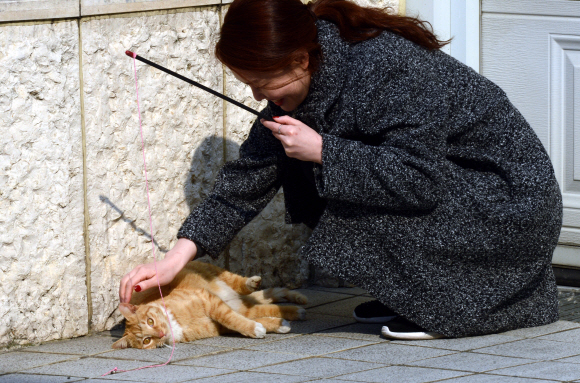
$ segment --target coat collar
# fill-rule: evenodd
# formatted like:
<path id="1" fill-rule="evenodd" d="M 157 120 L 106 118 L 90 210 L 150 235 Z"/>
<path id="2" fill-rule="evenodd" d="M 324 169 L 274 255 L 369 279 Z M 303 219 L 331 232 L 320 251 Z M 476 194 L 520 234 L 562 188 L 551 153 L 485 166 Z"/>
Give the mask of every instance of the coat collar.
<path id="1" fill-rule="evenodd" d="M 329 131 L 331 127 L 327 117 L 342 92 L 347 76 L 347 65 L 349 50 L 349 44 L 341 39 L 338 27 L 333 23 L 323 20 L 316 21 L 318 41 L 322 50 L 322 61 L 318 71 L 312 75 L 309 91 L 305 100 L 289 115 L 303 122 L 315 130 L 321 133 Z M 275 115 L 287 114 L 274 104 L 269 102 L 272 111 L 280 113 Z"/>

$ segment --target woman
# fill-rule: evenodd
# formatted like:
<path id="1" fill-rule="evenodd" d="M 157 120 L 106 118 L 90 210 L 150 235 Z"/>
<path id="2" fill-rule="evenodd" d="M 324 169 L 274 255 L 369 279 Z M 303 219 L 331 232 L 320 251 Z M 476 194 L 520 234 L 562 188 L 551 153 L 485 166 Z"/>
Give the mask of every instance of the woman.
<path id="1" fill-rule="evenodd" d="M 178 243 L 157 266 L 161 284 L 167 283 L 189 261 L 204 251 L 215 257 L 244 225 L 259 213 L 282 185 L 289 223 L 303 222 L 314 229 L 301 254 L 311 263 L 326 268 L 331 273 L 369 291 L 378 300 L 355 309 L 355 317 L 364 322 L 387 321 L 382 335 L 399 339 L 471 336 L 546 324 L 558 320 L 557 291 L 550 263 L 561 225 L 561 196 L 549 158 L 537 137 L 500 88 L 438 49 L 444 45 L 418 20 L 360 7 L 343 0 L 319 0 L 306 6 L 297 0 L 235 0 L 226 14 L 215 55 L 232 70 L 237 78 L 250 86 L 257 100 L 269 99 L 263 113 L 274 121 L 256 121 L 240 150 L 240 159 L 224 165 L 211 195 L 191 213 L 180 230 Z M 126 275 L 121 282 L 120 301 L 129 301 L 133 285 L 138 291 L 156 285 L 154 266 L 141 265 Z"/>

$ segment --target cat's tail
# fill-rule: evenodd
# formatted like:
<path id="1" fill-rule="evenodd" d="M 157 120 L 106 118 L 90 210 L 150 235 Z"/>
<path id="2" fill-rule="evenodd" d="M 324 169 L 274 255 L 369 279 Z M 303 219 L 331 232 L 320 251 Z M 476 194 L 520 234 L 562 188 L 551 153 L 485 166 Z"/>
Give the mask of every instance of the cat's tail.
<path id="1" fill-rule="evenodd" d="M 307 297 L 300 293 L 286 288 L 277 287 L 275 288 L 270 288 L 254 292 L 248 296 L 262 304 L 268 304 L 272 303 L 285 301 L 295 303 L 302 305 L 306 305 L 308 301 Z"/>

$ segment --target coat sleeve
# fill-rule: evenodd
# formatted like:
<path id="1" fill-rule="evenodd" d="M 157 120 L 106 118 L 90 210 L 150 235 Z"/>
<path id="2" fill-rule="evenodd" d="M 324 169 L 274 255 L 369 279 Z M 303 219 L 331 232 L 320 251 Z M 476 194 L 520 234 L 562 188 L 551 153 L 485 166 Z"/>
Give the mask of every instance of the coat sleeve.
<path id="1" fill-rule="evenodd" d="M 352 61 L 343 108 L 351 108 L 353 117 L 347 120 L 354 126 L 335 127 L 337 131 L 357 132 L 344 138 L 339 135 L 323 134 L 322 165 L 315 168 L 318 192 L 323 198 L 380 207 L 395 211 L 428 211 L 437 207 L 442 167 L 442 159 L 435 149 L 440 143 L 447 113 L 445 80 L 435 72 L 422 67 L 422 63 L 431 60 L 430 54 L 415 47 L 398 47 L 397 44 L 413 44 L 404 40 L 385 38 L 383 47 L 379 42 L 370 43 L 366 49 L 376 49 L 375 54 L 353 55 L 362 59 Z M 419 60 L 409 55 L 408 50 L 424 56 Z"/>
<path id="2" fill-rule="evenodd" d="M 425 147 L 417 146 L 413 147 L 377 146 L 365 144 L 359 141 L 345 139 L 323 133 L 322 166 L 315 167 L 315 176 L 318 192 L 323 198 L 380 207 L 395 211 L 427 211 L 436 208 L 438 200 L 438 176 L 437 161 Z"/>
<path id="3" fill-rule="evenodd" d="M 185 221 L 177 234 L 177 238 L 186 238 L 193 241 L 205 252 L 215 258 L 242 228 L 261 212 L 261 211 L 275 195 L 281 185 L 281 177 L 280 154 L 284 153 L 281 144 L 273 136 L 257 119 L 253 125 L 247 139 L 240 148 L 240 155 L 239 159 L 226 163 L 220 171 L 211 194 L 198 206 L 193 210 Z M 266 107 L 262 113 L 268 114 Z"/>

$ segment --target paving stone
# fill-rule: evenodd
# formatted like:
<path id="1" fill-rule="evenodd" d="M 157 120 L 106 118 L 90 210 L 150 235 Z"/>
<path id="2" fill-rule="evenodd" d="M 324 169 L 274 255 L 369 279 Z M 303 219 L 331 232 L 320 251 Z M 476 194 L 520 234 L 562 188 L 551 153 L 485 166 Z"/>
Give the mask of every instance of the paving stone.
<path id="1" fill-rule="evenodd" d="M 373 298 L 369 297 L 355 296 L 350 298 L 314 307 L 308 310 L 310 312 L 314 312 L 327 315 L 334 315 L 347 317 L 352 318 L 353 316 L 353 311 L 355 307 L 362 303 L 373 300 Z"/>
<path id="2" fill-rule="evenodd" d="M 388 340 L 381 336 L 381 332 L 382 324 L 372 324 L 354 323 L 349 325 L 336 328 L 333 328 L 316 333 L 315 335 L 345 338 L 366 340 L 376 342 L 387 342 Z"/>
<path id="3" fill-rule="evenodd" d="M 307 321 L 294 321 L 290 323 L 291 331 L 289 334 L 309 334 L 355 323 L 354 318 L 350 317 L 327 315 L 307 311 Z"/>
<path id="4" fill-rule="evenodd" d="M 306 377 L 264 373 L 248 372 L 239 372 L 230 374 L 196 380 L 195 383 L 254 383 L 258 382 L 275 383 L 296 383 L 308 381 L 312 378 Z"/>
<path id="5" fill-rule="evenodd" d="M 232 350 L 234 351 L 225 352 L 213 355 L 208 355 L 183 361 L 178 364 L 183 365 L 202 366 L 209 367 L 222 368 L 236 370 L 247 370 L 297 359 L 302 357 L 296 355 L 250 350 Z"/>
<path id="6" fill-rule="evenodd" d="M 235 334 L 215 337 L 203 339 L 187 343 L 194 345 L 201 344 L 226 348 L 245 348 L 257 345 L 260 345 L 285 339 L 300 336 L 300 334 L 290 332 L 286 334 L 266 334 L 265 338 L 261 339 L 250 338 Z M 291 322 L 291 328 L 294 323 L 299 323 L 297 322 Z"/>
<path id="7" fill-rule="evenodd" d="M 417 383 L 428 382 L 466 375 L 468 373 L 462 372 L 436 369 L 415 367 L 395 366 L 391 366 L 389 367 L 382 368 L 350 374 L 340 376 L 338 379 L 348 379 L 365 382 L 373 382 L 382 383 L 386 382 L 407 383 Z"/>
<path id="8" fill-rule="evenodd" d="M 580 328 L 559 332 L 547 335 L 536 338 L 537 339 L 550 340 L 554 341 L 567 342 L 572 342 L 576 343 L 580 342 Z"/>
<path id="9" fill-rule="evenodd" d="M 555 361 L 567 363 L 573 363 L 580 364 L 580 355 L 576 355 L 576 356 L 559 359 L 555 360 Z"/>
<path id="10" fill-rule="evenodd" d="M 497 334 L 461 338 L 445 339 L 403 341 L 393 341 L 393 343 L 422 346 L 436 348 L 460 351 L 464 351 L 477 349 L 494 345 L 508 343 L 526 338 Z"/>
<path id="11" fill-rule="evenodd" d="M 473 352 L 481 353 L 533 359 L 538 360 L 549 360 L 578 355 L 580 354 L 580 348 L 576 345 L 572 343 L 568 343 L 536 339 L 525 339 L 519 341 L 478 349 Z"/>
<path id="12" fill-rule="evenodd" d="M 144 350 L 131 348 L 114 351 L 98 355 L 98 357 L 112 359 L 138 360 L 147 362 L 164 363 L 169 359 L 172 349 L 171 347 L 164 347 L 151 350 Z M 227 348 L 199 344 L 177 343 L 175 349 L 172 359 L 172 363 L 198 356 L 214 353 L 227 350 Z"/>
<path id="13" fill-rule="evenodd" d="M 95 334 L 95 335 L 112 337 L 119 338 L 123 336 L 125 328 L 124 324 L 123 323 L 113 327 L 112 329 L 100 332 Z"/>
<path id="14" fill-rule="evenodd" d="M 532 338 L 554 333 L 580 327 L 580 323 L 568 321 L 561 320 L 544 326 L 533 327 L 508 331 L 500 334 L 511 336 L 526 338 Z"/>
<path id="15" fill-rule="evenodd" d="M 103 378 L 108 379 L 126 379 L 131 381 L 142 382 L 169 383 L 178 382 L 182 382 L 205 377 L 222 375 L 233 371 L 230 370 L 188 366 L 168 365 L 157 368 L 150 368 L 136 371 L 132 371 L 120 374 L 110 375 Z"/>
<path id="16" fill-rule="evenodd" d="M 488 355 L 472 353 L 458 353 L 455 354 L 438 357 L 410 363 L 415 366 L 439 368 L 475 372 L 482 372 L 494 370 L 502 368 L 515 366 L 537 362 L 531 359 L 515 358 L 492 355 Z"/>
<path id="17" fill-rule="evenodd" d="M 114 340 L 108 337 L 96 336 L 86 336 L 68 340 L 54 341 L 42 344 L 42 345 L 26 348 L 25 351 L 49 353 L 60 353 L 84 355 L 93 355 L 105 352 L 111 351 Z"/>
<path id="18" fill-rule="evenodd" d="M 341 300 L 348 299 L 352 297 L 352 295 L 348 294 L 333 293 L 331 292 L 319 290 L 314 290 L 309 288 L 307 289 L 301 289 L 293 290 L 304 294 L 308 299 L 308 304 L 303 307 L 308 308 Z"/>
<path id="19" fill-rule="evenodd" d="M 381 366 L 380 364 L 356 361 L 342 360 L 327 358 L 309 358 L 256 369 L 254 371 L 273 373 L 279 373 L 283 374 L 316 377 L 320 378 L 327 377 L 334 377 L 345 374 L 373 369 Z"/>
<path id="20" fill-rule="evenodd" d="M 453 351 L 436 349 L 416 346 L 409 346 L 386 342 L 329 354 L 325 356 L 333 358 L 362 361 L 386 364 L 402 364 L 429 358 L 437 357 L 454 353 Z"/>
<path id="21" fill-rule="evenodd" d="M 68 382 L 72 383 L 81 381 L 86 382 L 83 378 L 74 378 L 67 376 L 39 375 L 23 374 L 18 373 L 5 375 L 0 376 L 0 383 L 59 383 Z"/>
<path id="22" fill-rule="evenodd" d="M 66 360 L 77 359 L 79 355 L 61 354 L 48 354 L 31 352 L 21 351 L 16 351 L 0 355 L 0 373 L 5 374 L 5 373 L 16 372 L 32 368 Z"/>
<path id="23" fill-rule="evenodd" d="M 28 373 L 32 373 L 50 375 L 62 375 L 76 377 L 97 378 L 116 367 L 121 370 L 125 370 L 142 367 L 148 364 L 143 362 L 116 360 L 112 360 L 90 357 L 92 358 L 83 358 L 71 361 L 66 361 L 45 366 L 38 367 L 25 371 Z M 44 354 L 37 353 L 37 355 L 42 355 Z"/>
<path id="24" fill-rule="evenodd" d="M 504 376 L 481 374 L 477 374 L 442 381 L 442 383 L 499 383 L 497 382 L 506 383 L 552 383 L 556 381 L 552 380 L 543 380 L 524 378 Z"/>
<path id="25" fill-rule="evenodd" d="M 266 343 L 266 344 L 249 347 L 251 349 L 263 351 L 280 352 L 289 353 L 307 356 L 313 356 L 327 354 L 329 353 L 372 344 L 371 342 L 359 340 L 340 338 L 323 337 L 310 335 L 304 335 L 286 339 L 275 342 Z"/>
<path id="26" fill-rule="evenodd" d="M 319 379 L 317 378 L 313 378 L 313 380 L 309 380 L 308 383 L 314 383 L 312 382 L 321 383 L 345 383 L 354 382 L 358 382 L 360 381 L 352 380 L 347 380 L 343 378 L 340 379 L 334 378 L 327 379 L 323 378 Z"/>
<path id="27" fill-rule="evenodd" d="M 522 377 L 532 378 L 549 379 L 563 381 L 570 381 L 580 379 L 580 369 L 576 364 L 564 363 L 553 361 L 549 361 L 547 362 L 538 362 L 534 364 L 507 368 L 495 371 L 493 372 L 498 374 Z"/>
<path id="28" fill-rule="evenodd" d="M 78 382 L 87 383 L 110 383 L 114 382 L 125 383 L 130 382 L 130 380 L 121 380 L 117 377 L 118 378 L 101 379 L 95 378 L 97 379 L 85 379 Z M 69 382 L 65 382 L 63 383 L 67 383 Z"/>

